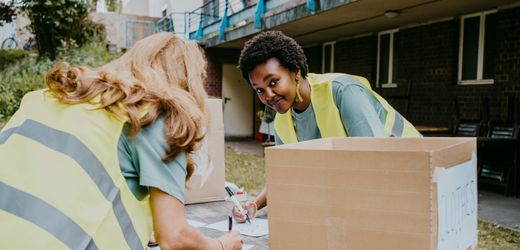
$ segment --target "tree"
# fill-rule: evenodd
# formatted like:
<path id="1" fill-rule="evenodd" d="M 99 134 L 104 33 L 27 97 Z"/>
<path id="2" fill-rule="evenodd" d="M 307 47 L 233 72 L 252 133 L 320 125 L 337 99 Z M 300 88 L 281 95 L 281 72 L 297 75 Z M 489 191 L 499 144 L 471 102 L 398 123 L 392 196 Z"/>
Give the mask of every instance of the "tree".
<path id="1" fill-rule="evenodd" d="M 105 0 L 106 8 L 107 6 L 107 11 L 112 12 L 119 12 L 120 8 L 121 4 L 122 6 L 121 0 Z M 98 0 L 92 0 L 91 3 L 91 9 L 96 10 L 96 5 L 97 7 Z"/>
<path id="2" fill-rule="evenodd" d="M 108 11 L 113 12 L 118 12 L 119 10 L 120 4 L 120 0 L 107 0 L 107 3 Z"/>
<path id="3" fill-rule="evenodd" d="M 26 12 L 31 22 L 30 28 L 35 37 L 38 50 L 40 56 L 48 57 L 55 60 L 58 46 L 65 45 L 65 46 L 84 45 L 78 43 L 85 43 L 87 39 L 77 39 L 79 33 L 84 32 L 84 26 L 92 23 L 88 18 L 88 2 L 84 0 L 22 0 L 22 10 Z"/>
<path id="4" fill-rule="evenodd" d="M 4 3 L 0 3 L 0 27 L 2 27 L 5 23 L 9 23 L 13 21 L 13 19 L 16 15 L 16 12 L 12 2 L 11 3 L 11 4 Z"/>

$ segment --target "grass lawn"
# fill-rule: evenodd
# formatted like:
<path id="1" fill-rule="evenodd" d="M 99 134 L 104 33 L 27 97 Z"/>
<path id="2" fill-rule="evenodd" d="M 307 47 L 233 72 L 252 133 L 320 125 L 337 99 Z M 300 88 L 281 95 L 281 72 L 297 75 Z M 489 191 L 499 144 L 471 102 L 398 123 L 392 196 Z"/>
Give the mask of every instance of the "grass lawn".
<path id="1" fill-rule="evenodd" d="M 226 148 L 225 158 L 226 162 L 226 180 L 232 182 L 245 189 L 249 194 L 254 196 L 260 192 L 265 183 L 265 171 L 263 158 L 253 155 L 239 152 L 229 148 Z M 516 249 L 520 250 L 520 232 L 507 229 L 495 224 L 478 220 L 479 238 L 479 249 L 486 249 L 495 250 L 504 249 L 511 250 Z"/>
<path id="2" fill-rule="evenodd" d="M 226 174 L 226 180 L 234 183 L 238 186 L 245 189 L 249 195 L 256 196 L 262 189 L 265 184 L 265 176 L 264 159 L 260 157 L 253 155 L 236 151 L 232 149 L 226 148 L 225 152 Z"/>

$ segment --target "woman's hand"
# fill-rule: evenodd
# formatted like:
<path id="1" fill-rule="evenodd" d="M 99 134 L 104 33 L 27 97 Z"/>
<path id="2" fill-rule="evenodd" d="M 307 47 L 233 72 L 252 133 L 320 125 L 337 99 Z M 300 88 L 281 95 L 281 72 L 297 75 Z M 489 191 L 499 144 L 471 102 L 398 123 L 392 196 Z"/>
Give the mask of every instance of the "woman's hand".
<path id="1" fill-rule="evenodd" d="M 258 208 L 255 202 L 251 201 L 250 201 L 243 205 L 244 212 L 245 211 L 246 211 L 249 218 L 249 219 L 253 219 L 256 215 Z M 232 211 L 235 221 L 239 223 L 243 223 L 246 221 L 246 217 L 245 215 L 240 213 L 240 212 L 236 206 L 234 206 Z"/>
<path id="2" fill-rule="evenodd" d="M 243 242 L 241 234 L 237 231 L 233 230 L 228 233 L 216 239 L 222 243 L 221 248 L 224 248 L 221 250 L 238 250 L 242 249 L 242 246 Z"/>

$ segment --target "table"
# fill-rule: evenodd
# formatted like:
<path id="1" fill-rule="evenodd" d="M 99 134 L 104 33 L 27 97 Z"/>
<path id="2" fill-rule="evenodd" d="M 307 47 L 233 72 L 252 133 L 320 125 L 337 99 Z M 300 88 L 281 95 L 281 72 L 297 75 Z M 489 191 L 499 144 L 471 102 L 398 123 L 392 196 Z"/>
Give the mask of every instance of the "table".
<path id="1" fill-rule="evenodd" d="M 446 127 L 427 126 L 423 125 L 416 125 L 415 127 L 419 132 L 425 136 L 451 136 L 451 132 L 450 128 Z"/>
<path id="2" fill-rule="evenodd" d="M 505 148 L 513 147 L 517 144 L 517 140 L 508 138 L 501 138 L 481 137 L 477 137 L 477 142 L 478 146 L 484 147 L 488 147 Z"/>
<path id="3" fill-rule="evenodd" d="M 229 214 L 231 216 L 231 210 L 234 204 L 230 201 L 220 201 L 216 202 L 212 202 L 195 204 L 186 205 L 185 208 L 187 219 L 205 223 L 210 224 L 227 219 Z M 244 244 L 253 245 L 253 250 L 262 249 L 269 249 L 268 242 L 268 235 L 260 237 L 252 237 L 243 235 L 244 239 Z M 209 237 L 216 238 L 226 233 L 220 231 L 208 228 L 200 227 L 199 230 L 207 236 Z M 261 209 L 258 213 L 256 218 L 260 218 L 267 219 L 267 213 L 266 209 Z"/>

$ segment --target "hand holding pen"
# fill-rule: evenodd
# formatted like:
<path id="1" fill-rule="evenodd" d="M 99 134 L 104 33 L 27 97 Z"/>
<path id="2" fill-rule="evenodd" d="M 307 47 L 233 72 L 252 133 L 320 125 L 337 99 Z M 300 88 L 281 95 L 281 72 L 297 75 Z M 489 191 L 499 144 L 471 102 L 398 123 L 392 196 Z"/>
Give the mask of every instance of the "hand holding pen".
<path id="1" fill-rule="evenodd" d="M 221 250 L 232 249 L 242 249 L 243 243 L 243 238 L 240 233 L 240 232 L 235 230 L 234 232 L 232 229 L 232 218 L 228 216 L 228 228 L 229 232 L 226 234 L 217 239 L 219 241 L 221 248 Z"/>
<path id="2" fill-rule="evenodd" d="M 246 222 L 246 218 L 252 219 L 256 217 L 257 209 L 257 208 L 256 204 L 252 201 L 248 201 L 242 207 L 243 210 L 247 211 L 247 217 L 243 215 L 235 205 L 232 210 L 233 217 L 237 223 L 242 223 Z"/>
<path id="3" fill-rule="evenodd" d="M 237 199 L 236 196 L 230 188 L 226 186 L 225 188 L 229 195 L 231 199 L 231 200 L 234 204 L 235 205 L 233 209 L 233 216 L 237 222 L 242 223 L 246 221 L 250 223 L 251 223 L 250 218 L 254 217 L 254 215 L 256 211 L 252 211 L 251 206 L 248 201 L 247 205 L 243 207 Z M 244 219 L 245 216 L 245 220 Z"/>

